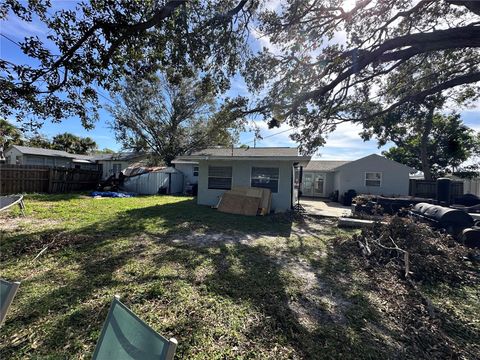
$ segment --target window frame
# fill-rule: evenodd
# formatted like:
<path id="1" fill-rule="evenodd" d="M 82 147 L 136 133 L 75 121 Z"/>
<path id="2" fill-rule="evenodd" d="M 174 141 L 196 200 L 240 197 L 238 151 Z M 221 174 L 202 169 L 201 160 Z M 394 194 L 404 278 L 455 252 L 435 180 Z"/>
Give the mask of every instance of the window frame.
<path id="1" fill-rule="evenodd" d="M 272 191 L 270 188 L 266 188 L 271 190 L 272 194 L 277 193 L 279 193 L 280 185 L 280 166 L 253 166 L 253 164 L 250 168 L 250 187 L 254 187 L 256 186 L 252 186 L 252 179 L 254 179 L 253 174 L 253 168 L 264 168 L 277 169 L 278 171 L 278 178 L 276 179 L 277 183 L 277 187 L 276 191 Z"/>
<path id="2" fill-rule="evenodd" d="M 233 166 L 224 166 L 208 165 L 207 176 L 207 189 L 210 190 L 230 190 L 232 189 L 233 181 Z M 210 178 L 226 179 L 230 179 L 230 184 L 229 188 L 210 187 Z M 210 176 L 210 168 L 230 168 L 230 173 L 231 173 L 230 177 L 228 177 Z"/>
<path id="3" fill-rule="evenodd" d="M 193 177 L 198 177 L 199 173 L 199 166 L 197 165 L 198 166 L 193 166 Z"/>
<path id="4" fill-rule="evenodd" d="M 383 181 L 383 172 L 375 171 L 369 171 L 364 173 L 364 183 L 365 187 L 382 187 Z M 380 178 L 378 179 L 367 179 L 367 174 L 380 174 Z M 380 183 L 377 185 L 367 185 L 367 181 L 377 181 Z"/>

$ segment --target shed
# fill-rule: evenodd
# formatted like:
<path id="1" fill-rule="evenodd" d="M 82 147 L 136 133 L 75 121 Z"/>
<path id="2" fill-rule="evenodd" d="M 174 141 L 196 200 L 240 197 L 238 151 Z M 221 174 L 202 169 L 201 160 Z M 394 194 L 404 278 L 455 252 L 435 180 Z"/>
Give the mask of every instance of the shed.
<path id="1" fill-rule="evenodd" d="M 172 167 L 168 167 L 160 170 L 126 178 L 124 182 L 123 188 L 125 191 L 132 192 L 143 195 L 149 195 L 161 193 L 170 194 L 179 194 L 183 192 L 183 174 L 179 171 Z"/>

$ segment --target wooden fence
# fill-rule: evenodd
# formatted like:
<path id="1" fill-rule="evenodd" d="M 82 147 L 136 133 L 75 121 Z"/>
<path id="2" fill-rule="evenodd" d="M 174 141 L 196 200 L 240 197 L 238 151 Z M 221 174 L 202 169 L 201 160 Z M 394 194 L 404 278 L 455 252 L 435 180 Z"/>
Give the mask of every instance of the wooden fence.
<path id="1" fill-rule="evenodd" d="M 87 190 L 94 189 L 101 178 L 102 170 L 91 170 L 70 168 L 66 168 L 29 165 L 12 165 L 0 164 L 0 195 L 23 193 L 64 193 L 72 191 Z"/>
<path id="2" fill-rule="evenodd" d="M 437 181 L 432 181 L 424 180 L 410 179 L 409 194 L 411 196 L 419 197 L 424 198 L 436 199 L 437 195 Z M 461 181 L 452 181 L 450 184 L 450 199 L 452 202 L 455 198 L 464 194 L 464 183 Z"/>

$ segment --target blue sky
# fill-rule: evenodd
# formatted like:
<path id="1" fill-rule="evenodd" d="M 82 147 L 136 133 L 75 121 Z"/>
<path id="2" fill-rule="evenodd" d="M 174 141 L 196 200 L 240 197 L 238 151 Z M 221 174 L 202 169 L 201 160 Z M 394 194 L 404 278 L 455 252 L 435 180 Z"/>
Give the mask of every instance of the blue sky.
<path id="1" fill-rule="evenodd" d="M 326 159 L 355 159 L 373 153 L 379 153 L 390 146 L 378 149 L 375 141 L 364 142 L 359 136 L 360 127 L 350 124 L 345 124 L 338 127 L 336 131 L 329 135 L 325 146 L 319 150 L 317 156 Z M 46 123 L 40 131 L 49 137 L 67 131 L 80 136 L 88 136 L 94 139 L 101 148 L 109 148 L 117 151 L 122 148 L 115 140 L 113 131 L 110 130 L 108 123 L 111 117 L 108 111 L 100 109 L 100 120 L 92 131 L 84 130 L 78 118 L 69 118 L 58 124 Z M 17 42 L 22 41 L 25 36 L 37 35 L 41 38 L 45 38 L 46 32 L 42 24 L 36 21 L 29 23 L 23 21 L 14 16 L 9 16 L 8 20 L 0 22 L 0 32 Z M 291 131 L 287 125 L 270 130 L 263 121 L 257 119 L 256 123 L 260 128 L 264 140 L 257 141 L 257 146 L 298 146 L 289 137 Z M 29 59 L 25 57 L 18 47 L 3 37 L 0 37 L 0 57 L 15 63 L 29 63 Z M 477 131 L 480 131 L 480 101 L 474 107 L 460 111 L 464 123 Z M 248 92 L 242 79 L 238 76 L 233 79 L 231 90 L 226 94 L 230 96 L 242 95 L 248 97 Z M 272 51 L 276 50 L 267 38 L 257 33 L 252 40 L 252 46 L 256 48 L 267 47 Z M 243 132 L 240 138 L 240 142 L 253 146 L 253 132 Z M 71 8 L 76 2 L 70 1 L 53 0 L 53 5 L 57 8 Z M 278 1 L 272 1 L 267 7 L 276 8 Z M 109 96 L 104 90 L 102 94 Z M 109 101 L 101 99 L 105 104 Z M 343 34 L 339 34 L 339 41 L 341 37 Z"/>

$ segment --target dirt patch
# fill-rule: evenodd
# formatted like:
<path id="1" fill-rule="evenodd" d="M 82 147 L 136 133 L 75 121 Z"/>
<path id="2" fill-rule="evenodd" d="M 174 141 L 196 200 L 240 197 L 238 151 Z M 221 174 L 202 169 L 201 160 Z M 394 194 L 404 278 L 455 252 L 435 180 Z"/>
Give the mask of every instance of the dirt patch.
<path id="1" fill-rule="evenodd" d="M 23 231 L 27 228 L 33 228 L 38 229 L 45 228 L 49 228 L 53 227 L 57 225 L 62 222 L 56 220 L 50 219 L 40 219 L 28 217 L 22 217 L 2 216 L 0 219 L 0 232 L 10 233 Z"/>
<path id="2" fill-rule="evenodd" d="M 268 239 L 270 238 L 275 239 L 278 237 L 258 234 L 247 234 L 239 232 L 226 233 L 222 232 L 195 232 L 179 235 L 171 236 L 170 241 L 175 244 L 186 244 L 196 246 L 210 246 L 222 244 L 237 244 L 252 245 L 260 239 Z"/>
<path id="3" fill-rule="evenodd" d="M 327 322 L 337 324 L 342 324 L 346 323 L 345 313 L 351 304 L 350 302 L 335 292 L 322 278 L 322 273 L 310 265 L 307 260 L 301 259 L 290 259 L 286 257 L 279 257 L 277 260 L 279 264 L 293 274 L 302 284 L 300 292 L 302 296 L 298 298 L 290 299 L 288 304 L 290 308 L 296 315 L 299 322 L 309 330 L 313 330 L 323 323 Z M 325 256 L 325 253 L 320 253 L 319 256 Z"/>
<path id="4" fill-rule="evenodd" d="M 301 297 L 289 300 L 289 307 L 297 317 L 298 321 L 308 329 L 314 330 L 319 324 L 327 322 L 342 324 L 346 322 L 345 312 L 348 308 L 350 303 L 334 291 L 322 278 L 322 274 L 310 265 L 308 261 L 300 257 L 292 259 L 287 252 L 274 252 L 271 256 L 281 268 L 291 273 L 302 284 Z M 239 232 L 226 233 L 206 232 L 198 231 L 170 237 L 170 241 L 175 244 L 187 244 L 191 246 L 213 246 L 221 244 L 241 244 L 251 246 L 255 246 L 258 242 L 267 243 L 283 241 L 282 237 L 260 234 L 247 234 Z M 292 229 L 291 235 L 300 237 L 307 236 L 319 237 L 319 233 L 323 232 L 330 227 L 335 226 L 337 220 L 327 219 L 321 219 L 314 217 L 304 216 L 298 220 L 296 224 Z M 318 250 L 313 255 L 320 257 L 327 256 L 325 252 Z M 203 278 L 201 273 L 198 278 Z"/>

